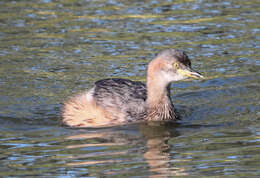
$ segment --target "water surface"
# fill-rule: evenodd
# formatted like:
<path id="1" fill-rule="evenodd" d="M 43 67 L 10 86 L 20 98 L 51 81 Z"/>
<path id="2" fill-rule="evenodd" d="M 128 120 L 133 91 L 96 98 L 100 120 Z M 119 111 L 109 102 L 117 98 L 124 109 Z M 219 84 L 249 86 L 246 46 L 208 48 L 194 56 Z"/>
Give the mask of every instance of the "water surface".
<path id="1" fill-rule="evenodd" d="M 131 1 L 111 0 L 107 1 L 69 0 L 56 1 L 52 0 L 29 1 L 23 0 L 15 1 L 1 0 L 0 5 L 0 170 L 0 176 L 5 177 L 36 176 L 51 177 L 99 177 L 106 176 L 110 177 L 207 176 L 232 176 L 239 177 L 260 176 L 260 41 L 259 29 L 260 3 L 256 0 L 247 1 L 241 0 L 232 1 L 198 0 L 168 1 Z M 73 129 L 61 126 L 59 121 L 61 104 L 70 96 L 91 87 L 93 82 L 102 78 L 115 77 L 126 78 L 145 82 L 147 63 L 160 51 L 169 48 L 184 49 L 191 59 L 193 67 L 205 75 L 207 79 L 195 81 L 188 80 L 172 84 L 172 99 L 182 116 L 182 120 L 177 124 L 144 124 L 98 129 Z"/>

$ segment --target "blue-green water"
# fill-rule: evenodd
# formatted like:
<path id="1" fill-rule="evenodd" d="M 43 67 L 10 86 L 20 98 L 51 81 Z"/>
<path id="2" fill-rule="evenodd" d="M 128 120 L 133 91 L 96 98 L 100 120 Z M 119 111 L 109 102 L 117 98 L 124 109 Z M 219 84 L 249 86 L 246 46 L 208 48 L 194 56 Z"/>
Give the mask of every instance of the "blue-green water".
<path id="1" fill-rule="evenodd" d="M 145 1 L 133 1 L 111 0 L 107 1 L 67 0 L 56 1 L 52 0 L 29 1 L 21 0 L 14 1 L 2 0 L 0 6 L 0 177 L 40 176 L 45 177 L 122 177 L 213 176 L 256 177 L 260 176 L 260 37 L 260 3 L 256 0 L 246 1 L 242 0 L 224 1 L 207 0 Z M 169 48 L 183 49 L 190 57 L 194 68 L 206 76 L 206 80 L 192 81 L 184 81 L 172 84 L 172 99 L 183 118 L 178 125 L 135 125 L 98 129 L 72 129 L 61 126 L 59 121 L 61 104 L 70 96 L 92 86 L 93 82 L 102 78 L 117 77 L 145 81 L 147 63 L 160 51 Z"/>

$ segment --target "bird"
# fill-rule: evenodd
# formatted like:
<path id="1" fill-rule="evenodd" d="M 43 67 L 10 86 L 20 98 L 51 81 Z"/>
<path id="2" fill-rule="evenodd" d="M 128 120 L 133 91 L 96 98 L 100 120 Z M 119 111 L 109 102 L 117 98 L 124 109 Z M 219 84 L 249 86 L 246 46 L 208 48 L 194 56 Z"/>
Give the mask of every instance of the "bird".
<path id="1" fill-rule="evenodd" d="M 170 93 L 170 87 L 172 82 L 183 80 L 188 78 L 203 79 L 203 75 L 193 69 L 192 68 L 190 59 L 184 51 L 176 49 L 166 49 L 161 52 L 148 64 L 147 75 L 147 80 L 146 84 L 139 81 L 133 81 L 128 79 L 118 78 L 109 78 L 100 80 L 95 83 L 93 88 L 82 92 L 72 97 L 64 102 L 62 110 L 62 123 L 67 126 L 77 128 L 89 127 L 94 128 L 107 127 L 125 125 L 132 123 L 148 122 L 153 121 L 177 121 L 179 116 L 171 100 Z"/>

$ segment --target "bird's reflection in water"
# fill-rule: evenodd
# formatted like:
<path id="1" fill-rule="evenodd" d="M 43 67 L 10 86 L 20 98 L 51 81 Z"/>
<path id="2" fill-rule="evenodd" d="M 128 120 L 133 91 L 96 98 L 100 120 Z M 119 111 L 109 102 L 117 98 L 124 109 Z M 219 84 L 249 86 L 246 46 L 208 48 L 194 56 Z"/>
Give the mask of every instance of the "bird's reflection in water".
<path id="1" fill-rule="evenodd" d="M 155 123 L 136 125 L 118 128 L 91 130 L 93 131 L 86 130 L 80 131 L 80 133 L 72 136 L 68 136 L 66 139 L 73 141 L 66 148 L 70 150 L 73 149 L 80 149 L 87 150 L 86 153 L 79 152 L 79 154 L 74 154 L 68 157 L 67 164 L 69 166 L 83 166 L 90 167 L 99 165 L 102 173 L 103 169 L 103 175 L 117 175 L 131 171 L 131 166 L 132 164 L 132 169 L 138 176 L 138 171 L 145 172 L 152 177 L 163 176 L 186 175 L 184 168 L 174 167 L 172 158 L 170 153 L 174 148 L 168 143 L 169 139 L 173 139 L 179 135 L 176 129 L 176 125 L 155 122 Z M 127 169 L 122 170 L 122 165 L 126 165 Z M 104 169 L 106 170 L 104 174 Z"/>
<path id="2" fill-rule="evenodd" d="M 171 151 L 174 149 L 169 142 L 169 139 L 175 139 L 173 138 L 179 136 L 179 132 L 176 129 L 177 124 L 171 123 L 164 123 L 154 122 L 147 125 L 143 125 L 140 127 L 140 131 L 141 131 L 146 141 L 146 152 L 144 153 L 144 157 L 149 166 L 149 171 L 151 174 L 149 177 L 168 176 L 175 176 L 186 175 L 185 170 L 184 168 L 176 168 L 172 163 Z"/>

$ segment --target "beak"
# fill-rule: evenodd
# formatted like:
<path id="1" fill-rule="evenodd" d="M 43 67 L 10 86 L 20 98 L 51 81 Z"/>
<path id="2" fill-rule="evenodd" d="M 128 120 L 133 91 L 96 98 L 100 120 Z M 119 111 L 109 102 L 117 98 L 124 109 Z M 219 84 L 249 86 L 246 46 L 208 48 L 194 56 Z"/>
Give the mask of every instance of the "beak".
<path id="1" fill-rule="evenodd" d="M 187 77 L 189 77 L 197 79 L 203 79 L 204 77 L 198 72 L 197 72 L 194 70 L 190 68 L 186 68 L 184 69 L 178 69 L 178 72 L 184 76 Z"/>

